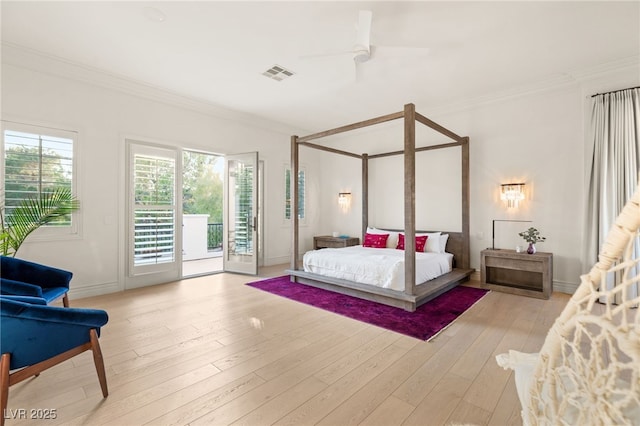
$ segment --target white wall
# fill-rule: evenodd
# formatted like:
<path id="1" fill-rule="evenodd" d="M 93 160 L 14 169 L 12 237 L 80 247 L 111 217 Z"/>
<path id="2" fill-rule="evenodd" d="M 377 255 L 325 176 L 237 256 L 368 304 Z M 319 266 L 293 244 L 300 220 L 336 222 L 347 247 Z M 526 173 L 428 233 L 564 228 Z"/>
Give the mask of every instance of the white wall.
<path id="1" fill-rule="evenodd" d="M 81 203 L 82 233 L 79 239 L 47 241 L 27 241 L 20 250 L 19 257 L 71 270 L 74 274 L 71 295 L 77 297 L 123 290 L 125 249 L 124 235 L 125 225 L 125 137 L 219 154 L 258 151 L 265 168 L 264 222 L 264 264 L 288 262 L 290 255 L 290 226 L 282 220 L 284 208 L 284 182 L 283 165 L 289 162 L 290 132 L 274 124 L 276 130 L 267 129 L 268 123 L 259 122 L 259 127 L 248 122 L 209 113 L 205 108 L 198 112 L 199 105 L 185 101 L 185 107 L 177 103 L 152 100 L 146 95 L 154 91 L 140 87 L 145 96 L 124 93 L 117 85 L 124 82 L 104 76 L 86 74 L 80 69 L 59 70 L 63 64 L 43 58 L 14 58 L 4 50 L 2 69 L 2 119 L 75 130 L 79 132 L 78 178 L 81 186 L 78 198 Z M 124 87 L 137 87 L 127 82 Z M 38 67 L 48 72 L 34 71 Z"/>
<path id="2" fill-rule="evenodd" d="M 530 226 L 537 227 L 548 240 L 537 245 L 538 250 L 552 252 L 554 256 L 554 285 L 556 290 L 572 293 L 579 283 L 579 276 L 591 267 L 581 262 L 583 240 L 586 161 L 589 139 L 586 130 L 590 108 L 590 95 L 596 92 L 630 87 L 638 84 L 640 75 L 636 66 L 593 76 L 560 87 L 472 106 L 454 112 L 429 114 L 416 105 L 417 111 L 462 136 L 470 136 L 470 170 L 471 192 L 470 230 L 471 234 L 471 267 L 480 268 L 480 251 L 492 245 L 492 219 L 529 220 L 533 223 L 496 222 L 496 248 L 512 248 L 527 244 L 516 234 Z M 433 151 L 419 154 L 416 161 L 416 222 L 419 229 L 458 231 L 460 226 L 459 151 L 453 152 L 448 149 L 446 153 Z M 323 187 L 320 196 L 322 203 L 332 207 L 319 223 L 323 233 L 334 229 L 359 236 L 361 211 L 359 198 L 361 177 L 359 160 L 332 154 L 321 154 Z M 399 156 L 390 159 L 370 161 L 370 225 L 402 229 L 403 220 L 402 196 L 402 161 Z M 329 141 L 329 145 L 356 153 L 374 153 L 402 149 L 402 123 L 394 128 L 388 124 Z M 526 182 L 526 199 L 518 209 L 508 209 L 499 197 L 500 183 Z M 345 188 L 353 188 L 355 205 L 348 215 L 339 214 L 337 204 L 337 192 Z M 448 142 L 445 137 L 435 137 L 417 130 L 417 146 Z M 395 106 L 388 113 L 402 110 L 402 106 Z"/>
<path id="3" fill-rule="evenodd" d="M 59 62 L 8 55 L 4 48 L 2 59 L 2 118 L 40 125 L 49 125 L 80 131 L 79 176 L 81 181 L 82 231 L 81 239 L 25 243 L 19 256 L 74 271 L 73 297 L 123 290 L 124 267 L 124 137 L 222 154 L 258 150 L 265 166 L 265 230 L 265 264 L 288 263 L 290 255 L 290 224 L 284 220 L 284 168 L 289 162 L 290 135 L 308 133 L 258 120 L 248 121 L 246 116 L 213 108 L 214 112 L 175 97 L 147 96 L 154 91 L 127 82 L 120 87 L 108 82 L 112 78 L 68 69 Z M 585 163 L 588 141 L 584 133 L 590 105 L 588 96 L 596 92 L 628 87 L 639 84 L 637 65 L 620 70 L 591 76 L 560 88 L 471 106 L 446 113 L 423 111 L 416 105 L 418 111 L 457 133 L 471 138 L 471 265 L 479 269 L 479 251 L 491 245 L 491 219 L 528 219 L 549 239 L 537 248 L 554 253 L 554 287 L 569 292 L 578 284 L 580 274 L 590 266 L 581 265 Z M 360 161 L 301 147 L 300 162 L 307 171 L 307 217 L 301 227 L 300 252 L 311 249 L 313 235 L 335 232 L 359 236 L 361 227 Z M 421 154 L 418 159 L 417 220 L 418 228 L 458 230 L 460 201 L 458 191 L 459 167 L 455 154 Z M 371 225 L 402 228 L 402 176 L 399 159 L 371 160 L 371 182 L 377 189 L 370 192 Z M 376 153 L 402 149 L 402 126 L 390 123 L 334 139 L 328 143 L 355 153 Z M 527 199 L 516 213 L 508 210 L 499 199 L 499 184 L 517 181 L 527 182 Z M 525 227 L 504 223 L 497 226 L 496 247 L 511 248 L 524 242 L 514 235 Z M 447 141 L 436 134 L 423 132 L 418 124 L 418 146 Z M 338 192 L 352 191 L 352 209 L 346 213 L 341 212 L 337 203 Z M 389 112 L 400 111 L 403 105 L 391 106 Z M 430 190 L 432 181 L 439 183 L 438 190 Z"/>
<path id="4" fill-rule="evenodd" d="M 580 92 L 574 87 L 550 93 L 542 93 L 469 111 L 455 120 L 466 123 L 474 145 L 471 151 L 472 183 L 471 207 L 472 266 L 479 269 L 479 253 L 483 248 L 491 246 L 491 219 L 510 219 L 531 220 L 532 224 L 515 224 L 501 223 L 496 225 L 496 235 L 503 237 L 496 240 L 496 247 L 511 248 L 526 243 L 516 233 L 533 225 L 547 238 L 546 242 L 537 244 L 538 250 L 554 252 L 554 280 L 557 288 L 560 283 L 578 284 L 581 267 L 579 260 L 581 243 L 583 192 L 582 180 L 584 160 L 582 153 L 583 136 Z M 527 198 L 516 211 L 507 209 L 499 198 L 499 185 L 512 182 L 525 182 Z"/>

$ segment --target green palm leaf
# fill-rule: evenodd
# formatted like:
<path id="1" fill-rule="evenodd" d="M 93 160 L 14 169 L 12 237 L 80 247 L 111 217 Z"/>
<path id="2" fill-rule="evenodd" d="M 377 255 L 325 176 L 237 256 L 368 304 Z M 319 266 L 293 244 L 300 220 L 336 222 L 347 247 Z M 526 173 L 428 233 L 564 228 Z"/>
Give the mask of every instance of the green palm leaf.
<path id="1" fill-rule="evenodd" d="M 66 188 L 60 188 L 48 193 L 44 193 L 40 196 L 23 200 L 20 205 L 13 210 L 10 215 L 5 218 L 0 217 L 2 228 L 0 235 L 0 248 L 4 255 L 15 255 L 26 238 L 33 232 L 41 226 L 48 224 L 58 219 L 68 215 L 79 209 L 79 202 L 73 195 L 70 189 Z"/>

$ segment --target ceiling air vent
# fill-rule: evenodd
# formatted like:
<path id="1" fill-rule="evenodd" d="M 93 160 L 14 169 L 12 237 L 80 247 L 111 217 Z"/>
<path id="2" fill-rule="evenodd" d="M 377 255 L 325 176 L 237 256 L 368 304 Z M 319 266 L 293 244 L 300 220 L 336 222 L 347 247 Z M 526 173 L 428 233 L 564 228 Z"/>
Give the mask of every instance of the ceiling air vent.
<path id="1" fill-rule="evenodd" d="M 281 81 L 285 79 L 294 75 L 294 72 L 290 71 L 283 67 L 278 65 L 274 65 L 261 74 L 269 78 L 277 81 Z"/>

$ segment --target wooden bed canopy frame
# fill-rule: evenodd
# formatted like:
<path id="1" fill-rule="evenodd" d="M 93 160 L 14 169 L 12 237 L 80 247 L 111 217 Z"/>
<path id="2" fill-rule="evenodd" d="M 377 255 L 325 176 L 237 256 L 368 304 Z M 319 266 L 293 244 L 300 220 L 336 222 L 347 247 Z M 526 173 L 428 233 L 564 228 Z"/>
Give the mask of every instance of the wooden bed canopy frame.
<path id="1" fill-rule="evenodd" d="M 292 179 L 292 243 L 291 268 L 287 272 L 293 281 L 413 311 L 419 306 L 463 282 L 468 280 L 473 270 L 469 269 L 470 259 L 469 215 L 470 194 L 469 183 L 469 138 L 460 136 L 416 112 L 415 104 L 405 104 L 403 111 L 382 116 L 302 137 L 291 136 L 291 158 L 292 176 L 298 176 L 299 168 L 299 147 L 303 146 L 360 159 L 362 160 L 362 236 L 363 240 L 368 226 L 368 161 L 373 159 L 404 154 L 404 223 L 405 243 L 404 263 L 405 271 L 405 286 L 403 292 L 378 287 L 324 276 L 300 270 L 298 203 L 298 179 Z M 461 170 L 462 232 L 441 231 L 449 234 L 446 251 L 454 255 L 454 267 L 451 272 L 429 281 L 428 285 L 416 286 L 415 259 L 415 152 L 454 147 L 461 146 Z M 404 119 L 404 150 L 372 155 L 353 153 L 312 143 L 310 141 L 398 119 Z M 416 148 L 415 143 L 416 122 L 421 123 L 453 140 L 453 142 Z"/>

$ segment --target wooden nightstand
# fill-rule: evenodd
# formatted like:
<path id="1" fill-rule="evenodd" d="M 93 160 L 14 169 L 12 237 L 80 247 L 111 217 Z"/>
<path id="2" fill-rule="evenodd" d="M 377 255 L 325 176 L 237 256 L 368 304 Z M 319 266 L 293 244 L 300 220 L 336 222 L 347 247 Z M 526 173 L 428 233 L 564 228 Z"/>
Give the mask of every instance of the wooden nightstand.
<path id="1" fill-rule="evenodd" d="M 346 238 L 327 236 L 314 236 L 314 249 L 327 248 L 338 248 L 357 245 L 359 244 L 359 238 L 355 237 L 346 237 Z"/>
<path id="2" fill-rule="evenodd" d="M 518 253 L 513 250 L 502 249 L 498 250 L 486 249 L 481 252 L 481 287 L 490 289 L 510 293 L 548 299 L 553 291 L 553 253 L 538 252 L 534 254 Z"/>

